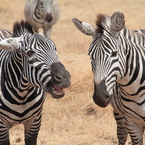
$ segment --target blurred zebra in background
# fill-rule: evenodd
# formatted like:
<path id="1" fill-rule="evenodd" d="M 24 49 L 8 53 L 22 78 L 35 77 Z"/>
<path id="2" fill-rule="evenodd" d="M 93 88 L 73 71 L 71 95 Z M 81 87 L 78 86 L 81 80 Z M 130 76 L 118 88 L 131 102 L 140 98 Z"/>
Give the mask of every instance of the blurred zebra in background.
<path id="1" fill-rule="evenodd" d="M 96 104 L 101 107 L 105 107 L 111 104 L 114 110 L 114 116 L 117 123 L 117 127 L 118 145 L 125 145 L 129 133 L 133 145 L 143 145 L 143 135 L 145 128 L 145 39 L 144 30 L 130 31 L 125 25 L 124 14 L 118 11 L 110 16 L 99 14 L 96 23 L 96 25 L 94 26 L 88 23 L 79 21 L 79 20 L 74 18 L 72 19 L 75 26 L 84 34 L 92 36 L 93 40 L 88 51 L 91 61 L 92 69 L 94 76 L 94 90 L 93 99 Z"/>
<path id="2" fill-rule="evenodd" d="M 0 99 L 0 145 L 10 145 L 9 136 L 9 129 L 15 125 L 23 122 L 25 133 L 25 145 L 37 145 L 37 137 L 41 124 L 42 108 L 47 92 L 51 94 L 55 98 L 60 98 L 64 96 L 64 92 L 63 88 L 66 88 L 70 86 L 70 74 L 59 60 L 56 50 L 55 44 L 53 42 L 42 35 L 37 33 L 34 33 L 30 24 L 26 22 L 22 21 L 19 23 L 15 23 L 13 29 L 13 35 L 6 30 L 0 29 L 0 37 L 5 39 L 0 41 L 0 79 L 1 83 L 0 94 L 1 94 Z"/>
<path id="3" fill-rule="evenodd" d="M 44 33 L 45 36 L 50 39 L 51 33 L 52 28 L 55 23 L 59 20 L 60 15 L 60 11 L 59 6 L 57 0 L 27 0 L 24 11 L 24 14 L 26 19 L 33 27 L 34 31 L 38 33 L 38 29 L 41 28 L 43 29 Z"/>

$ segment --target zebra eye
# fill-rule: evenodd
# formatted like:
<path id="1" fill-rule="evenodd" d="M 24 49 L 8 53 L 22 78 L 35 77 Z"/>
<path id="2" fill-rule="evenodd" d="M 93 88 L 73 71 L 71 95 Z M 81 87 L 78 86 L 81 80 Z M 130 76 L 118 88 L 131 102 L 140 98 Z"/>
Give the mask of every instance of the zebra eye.
<path id="1" fill-rule="evenodd" d="M 117 51 L 113 51 L 115 52 L 112 52 L 111 57 L 116 57 L 117 55 Z"/>
<path id="2" fill-rule="evenodd" d="M 36 53 L 32 50 L 28 50 L 27 53 L 28 56 L 30 57 L 34 55 Z"/>

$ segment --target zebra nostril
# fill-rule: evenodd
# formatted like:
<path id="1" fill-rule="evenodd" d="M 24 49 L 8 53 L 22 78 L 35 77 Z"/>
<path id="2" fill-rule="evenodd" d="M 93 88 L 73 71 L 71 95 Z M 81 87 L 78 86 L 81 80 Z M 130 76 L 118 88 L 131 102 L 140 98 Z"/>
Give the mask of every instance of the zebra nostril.
<path id="1" fill-rule="evenodd" d="M 62 77 L 61 76 L 55 75 L 54 78 L 55 80 L 60 81 L 62 80 Z"/>
<path id="2" fill-rule="evenodd" d="M 51 13 L 48 13 L 47 12 L 46 17 L 45 19 L 49 22 L 51 22 L 53 18 Z"/>

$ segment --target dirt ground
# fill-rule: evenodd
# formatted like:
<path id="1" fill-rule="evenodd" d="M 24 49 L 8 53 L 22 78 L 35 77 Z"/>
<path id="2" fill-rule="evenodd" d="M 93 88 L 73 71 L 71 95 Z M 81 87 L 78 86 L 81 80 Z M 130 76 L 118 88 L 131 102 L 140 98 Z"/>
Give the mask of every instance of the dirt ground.
<path id="1" fill-rule="evenodd" d="M 103 0 L 58 0 L 60 7 L 61 13 L 60 18 L 58 22 L 53 28 L 51 38 L 55 42 L 57 49 L 58 54 L 61 61 L 66 67 L 70 72 L 72 76 L 72 84 L 70 88 L 66 89 L 66 95 L 61 99 L 57 100 L 53 99 L 48 93 L 43 109 L 43 114 L 42 125 L 39 133 L 38 140 L 38 145 L 117 145 L 116 128 L 116 123 L 114 119 L 112 114 L 112 110 L 111 105 L 103 109 L 95 105 L 92 99 L 93 89 L 93 76 L 91 71 L 90 60 L 87 54 L 90 43 L 92 38 L 84 35 L 78 31 L 72 23 L 71 18 L 75 17 L 81 20 L 94 24 L 96 20 L 96 15 L 100 13 L 110 15 L 114 12 L 118 10 L 124 13 L 126 22 L 126 26 L 132 29 L 145 29 L 145 0 Z M 13 22 L 18 21 L 25 18 L 23 12 L 26 0 L 1 0 L 0 9 L 0 28 L 3 28 L 7 30 L 12 31 Z M 19 125 L 10 130 L 11 145 L 24 145 L 23 126 Z M 126 145 L 131 144 L 129 138 Z"/>

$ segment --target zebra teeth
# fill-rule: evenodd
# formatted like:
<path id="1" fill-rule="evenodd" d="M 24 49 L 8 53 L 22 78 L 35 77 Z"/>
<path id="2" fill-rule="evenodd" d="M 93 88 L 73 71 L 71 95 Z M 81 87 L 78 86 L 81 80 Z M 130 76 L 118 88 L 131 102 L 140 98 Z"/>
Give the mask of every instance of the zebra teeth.
<path id="1" fill-rule="evenodd" d="M 62 95 L 64 93 L 62 88 L 59 88 L 55 86 L 53 86 L 54 88 L 53 89 L 53 93 L 56 95 Z"/>

